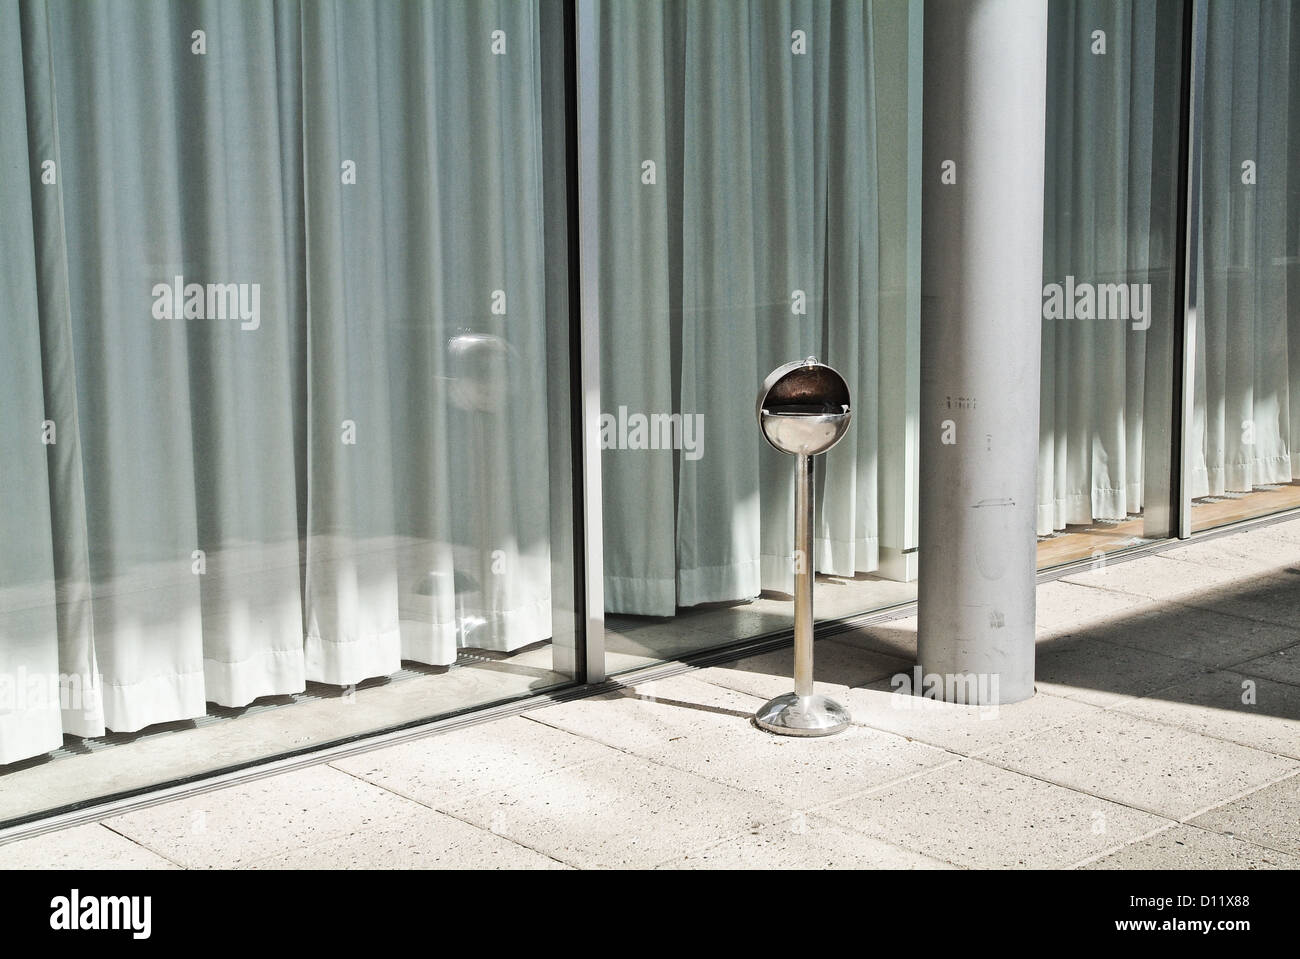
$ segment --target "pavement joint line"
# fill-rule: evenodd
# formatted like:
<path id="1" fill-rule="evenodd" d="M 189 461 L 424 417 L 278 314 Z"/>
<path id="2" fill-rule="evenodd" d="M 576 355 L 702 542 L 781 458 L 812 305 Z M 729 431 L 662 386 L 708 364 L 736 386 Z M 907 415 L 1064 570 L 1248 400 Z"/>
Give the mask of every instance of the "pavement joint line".
<path id="1" fill-rule="evenodd" d="M 792 810 L 792 813 L 801 813 L 811 818 L 819 819 L 825 827 L 842 829 L 887 845 L 899 851 L 922 856 L 940 863 L 962 869 L 970 868 L 903 845 L 893 840 L 858 829 L 849 824 L 835 822 L 819 815 L 813 808 L 803 810 Z M 752 828 L 719 838 L 700 847 L 693 854 L 698 855 L 751 835 L 775 829 L 780 824 L 772 823 L 757 829 Z M 648 868 L 652 870 L 661 869 L 670 863 L 679 861 L 680 856 L 673 856 Z"/>
<path id="2" fill-rule="evenodd" d="M 950 758 L 942 762 L 911 772 L 892 780 L 840 798 L 800 808 L 788 806 L 788 815 L 768 823 L 759 823 L 747 829 L 728 834 L 701 848 L 703 851 L 779 825 L 783 821 L 799 813 L 823 819 L 830 824 L 869 838 L 882 841 L 904 851 L 929 855 L 894 841 L 854 827 L 850 824 L 833 822 L 820 815 L 821 811 L 911 779 L 930 771 L 937 770 L 961 761 L 964 757 L 949 752 Z M 746 789 L 742 791 L 767 799 L 760 793 Z M 670 858 L 652 868 L 658 868 L 675 860 Z M 945 860 L 939 860 L 951 865 L 958 865 Z"/>
<path id="3" fill-rule="evenodd" d="M 1134 845 L 1152 838 L 1160 834 L 1178 827 L 1180 823 L 1175 820 L 1169 820 L 1152 830 L 1129 841 L 1116 844 L 1099 853 L 1081 860 L 1067 867 L 1073 870 L 1082 868 Z"/>
<path id="4" fill-rule="evenodd" d="M 1185 602 L 1179 599 L 1172 599 L 1160 601 L 1204 612 L 1210 612 L 1220 615 L 1231 616 L 1246 622 L 1294 629 L 1293 620 L 1270 619 L 1259 616 L 1252 616 L 1231 612 L 1218 608 L 1193 602 Z"/>
<path id="5" fill-rule="evenodd" d="M 476 829 L 501 838 L 567 866 L 577 869 L 582 867 L 558 858 L 551 854 L 512 837 L 494 831 L 459 815 L 450 809 L 432 804 L 418 798 L 366 779 L 359 774 L 340 769 L 338 771 L 385 790 L 420 807 L 463 823 Z M 539 778 L 571 768 L 600 761 L 594 758 L 567 763 L 549 770 Z"/>
<path id="6" fill-rule="evenodd" d="M 930 747 L 939 749 L 953 758 L 928 766 L 884 783 L 880 783 L 866 789 L 838 799 L 812 805 L 803 811 L 807 813 L 815 813 L 874 793 L 897 785 L 911 779 L 967 759 L 975 760 L 1005 771 L 1032 779 L 1104 802 L 1120 806 L 1155 816 L 1172 824 L 1185 823 L 1186 819 L 1174 819 L 1168 813 L 1105 796 L 1086 789 L 1062 783 L 1018 769 L 1007 766 L 987 758 L 989 753 L 1002 748 L 1029 740 L 1043 734 L 1069 725 L 1072 720 L 1066 719 L 983 748 L 966 753 L 920 739 L 903 735 L 894 731 L 873 726 L 865 722 L 854 721 L 854 725 L 887 735 L 898 737 Z M 1154 722 L 1165 727 L 1176 729 L 1186 734 L 1212 740 L 1229 742 L 1265 755 L 1293 762 L 1295 758 L 1285 756 L 1255 747 L 1194 732 L 1176 724 L 1160 722 L 1142 717 L 1133 717 Z M 1261 788 L 1300 774 L 1300 765 L 1294 770 L 1290 771 L 1277 779 L 1246 790 L 1239 794 L 1208 807 L 1200 812 L 1192 814 L 1194 816 L 1247 795 Z M 1035 696 L 1043 696 L 1094 708 L 1103 712 L 1122 704 L 1118 702 L 1104 707 L 1077 701 L 1043 691 L 1036 691 Z M 618 747 L 612 747 L 636 757 L 683 772 L 680 768 Z M 587 739 L 591 738 L 557 726 L 551 727 Z M 850 688 L 864 688 L 868 681 Z M 1135 696 L 1123 702 L 1146 697 Z M 544 722 L 536 717 L 528 716 L 535 721 Z M 733 839 L 745 834 L 739 833 Z M 702 775 L 700 778 L 710 779 Z"/>
<path id="7" fill-rule="evenodd" d="M 610 748 L 629 758 L 688 776 L 735 791 L 767 798 L 757 791 L 734 785 L 673 764 L 624 747 L 614 745 L 584 734 L 545 722 L 540 719 L 529 717 L 542 724 L 577 737 Z M 536 779 L 546 778 L 561 770 L 552 768 Z M 577 764 L 604 762 L 604 758 L 583 761 Z M 763 825 L 772 825 L 779 821 L 775 819 Z"/>
<path id="8" fill-rule="evenodd" d="M 879 732 L 902 736 L 908 740 L 942 749 L 962 758 L 974 758 L 985 752 L 1024 741 L 1037 735 L 1068 725 L 1072 720 L 1064 719 L 1032 730 L 988 746 L 977 749 L 971 752 L 963 752 L 948 746 L 944 746 L 913 736 L 909 736 L 871 725 L 865 721 L 852 720 L 853 725 L 864 727 Z M 1058 700 L 1070 704 L 1099 709 L 1103 708 L 1043 691 L 1036 690 L 1033 698 L 1042 697 Z M 856 689 L 867 688 L 864 686 L 850 687 Z M 974 722 L 983 721 L 975 717 Z M 984 707 L 970 707 L 976 709 Z"/>
<path id="9" fill-rule="evenodd" d="M 1297 855 L 1294 851 L 1289 851 L 1275 847 L 1254 839 L 1234 833 L 1227 833 L 1193 822 L 1179 822 L 1178 825 L 1185 826 L 1210 835 L 1218 836 L 1241 842 L 1247 845 L 1263 850 L 1293 857 Z"/>
<path id="10" fill-rule="evenodd" d="M 370 787 L 380 790 L 416 807 L 442 812 L 412 797 L 408 796 L 334 766 L 330 762 L 321 765 Z M 254 863 L 269 859 L 288 851 L 307 848 L 338 839 L 349 834 L 347 830 L 337 832 L 332 832 L 328 835 L 322 835 L 298 846 L 286 846 L 281 849 L 263 856 L 259 856 L 248 863 Z M 148 845 L 137 841 L 139 845 L 173 862 L 182 869 L 207 868 L 215 868 L 209 862 L 190 866 L 172 858 Z M 244 783 L 234 783 L 203 794 L 208 795 L 238 788 Z M 129 839 L 133 838 L 108 825 L 108 820 L 100 820 L 99 824 Z M 198 797 L 184 797 L 161 804 L 163 806 L 178 804 L 188 798 Z M 353 831 L 363 831 L 364 825 Z M 231 868 L 245 868 L 241 866 Z"/>
<path id="11" fill-rule="evenodd" d="M 998 769 L 1038 781 L 1045 784 L 1065 789 L 1098 801 L 1154 816 L 1163 820 L 1176 823 L 1180 821 L 1168 813 L 1119 799 L 1105 796 L 1085 788 L 1055 781 L 1038 774 L 1007 766 L 982 756 L 971 756 L 970 759 Z"/>
<path id="12" fill-rule="evenodd" d="M 313 757 L 303 761 L 296 761 L 284 768 L 258 772 L 255 767 L 250 767 L 255 771 L 235 770 L 228 779 L 225 774 L 218 778 L 226 781 L 218 782 L 211 780 L 204 782 L 201 778 L 192 782 L 182 783 L 178 786 L 171 786 L 152 793 L 147 792 L 135 797 L 128 797 L 125 808 L 115 808 L 111 805 L 109 809 L 101 810 L 97 817 L 93 808 L 80 812 L 64 813 L 45 821 L 46 825 L 39 824 L 32 828 L 30 824 L 6 829 L 0 837 L 0 845 L 84 824 L 93 823 L 105 825 L 105 819 L 131 812 L 134 812 L 212 791 L 267 777 L 317 764 L 332 765 L 331 757 L 321 755 L 317 758 Z M 1196 533 L 1189 539 L 1170 539 L 1153 544 L 1149 547 L 1123 551 L 1116 554 L 1113 566 L 1154 555 L 1161 556 L 1164 552 L 1175 549 L 1189 549 L 1216 539 L 1250 532 L 1254 530 L 1286 525 L 1300 520 L 1300 510 L 1291 510 L 1278 514 L 1256 518 L 1243 522 Z M 1064 564 L 1055 570 L 1038 571 L 1037 580 L 1038 585 L 1058 580 L 1071 584 L 1136 597 L 1151 602 L 1176 605 L 1236 618 L 1249 622 L 1260 622 L 1289 629 L 1294 628 L 1290 622 L 1273 622 L 1218 609 L 1209 609 L 1176 600 L 1170 600 L 1113 590 L 1100 586 L 1073 582 L 1067 578 L 1072 575 L 1088 572 L 1089 568 L 1081 563 Z M 881 610 L 848 617 L 831 633 L 817 637 L 821 639 L 837 639 L 845 632 L 871 628 L 915 615 L 917 604 L 913 601 Z M 661 678 L 680 673 L 688 674 L 711 665 L 719 665 L 752 655 L 757 655 L 779 649 L 787 648 L 790 644 L 790 636 L 785 636 L 765 641 L 772 644 L 768 648 L 756 651 L 739 650 L 732 656 L 724 656 L 714 661 L 694 663 L 667 664 L 667 668 L 677 667 L 675 672 L 665 672 Z M 580 688 L 573 690 L 563 690 L 557 695 L 552 693 L 549 700 L 545 697 L 535 697 L 530 701 L 513 705 L 512 715 L 518 715 L 526 711 L 541 709 L 560 701 L 576 701 L 596 695 L 605 690 L 584 690 Z M 459 716 L 448 717 L 456 723 L 442 728 L 422 729 L 410 739 L 440 734 L 491 720 L 497 717 L 494 706 L 477 714 L 463 718 Z M 350 747 L 346 755 L 355 755 L 398 743 L 375 743 L 371 745 L 365 744 L 364 737 L 362 742 Z M 979 758 L 988 750 L 981 750 L 963 757 L 958 753 L 953 754 L 963 758 Z M 1008 745 L 1022 740 L 1036 734 L 1040 730 L 998 745 Z M 707 628 L 688 627 L 697 632 L 713 635 L 724 635 L 711 633 Z M 1178 557 L 1163 557 L 1171 560 L 1193 563 L 1197 561 Z M 542 725 L 549 725 L 571 735 L 579 735 L 544 721 Z M 756 639 L 736 642 L 764 642 L 764 636 Z M 644 759 L 631 751 L 619 749 L 618 751 Z M 1276 781 L 1283 781 L 1296 773 L 1288 773 Z M 857 724 L 884 733 L 890 732 L 861 724 Z M 1233 580 L 1221 584 L 1226 587 L 1240 580 Z M 1116 702 L 1110 706 L 1098 708 L 1108 709 L 1121 704 Z M 267 765 L 279 765 L 281 761 L 275 760 Z M 885 655 L 892 654 L 878 650 L 870 650 Z M 1220 803 L 1215 806 L 1207 807 L 1206 812 L 1224 803 Z M 176 790 L 181 795 L 166 795 Z M 665 669 L 664 663 L 657 666 L 661 671 Z M 1251 789 L 1241 795 L 1248 795 L 1255 790 Z M 1286 646 L 1272 652 L 1292 648 Z M 436 721 L 440 728 L 445 721 Z M 1277 575 L 1266 572 L 1258 575 Z M 1206 566 L 1211 564 L 1200 563 L 1196 565 Z M 1267 652 L 1259 655 L 1266 656 L 1272 654 Z M 525 716 L 539 722 L 535 717 Z M 1266 788 L 1268 784 L 1255 788 Z M 1045 692 L 1038 695 L 1052 695 Z M 1055 728 L 1063 723 L 1048 728 Z M 601 745 L 610 746 L 606 742 Z M 999 748 L 993 746 L 988 749 Z"/>
<path id="13" fill-rule="evenodd" d="M 1100 708 L 1106 711 L 1113 711 L 1129 717 L 1182 731 L 1186 733 L 1219 742 L 1235 745 L 1281 759 L 1300 763 L 1300 755 L 1281 753 L 1261 746 L 1225 736 L 1192 729 L 1175 720 L 1126 712 L 1120 707 L 1129 706 L 1147 699 L 1171 702 L 1177 701 L 1159 697 L 1159 693 L 1176 686 L 1184 684 L 1188 680 L 1183 680 L 1160 688 L 1152 693 L 1128 698 Z M 1232 670 L 1215 669 L 1207 671 L 1204 675 L 1211 675 L 1217 672 L 1231 672 Z M 1201 706 L 1196 708 L 1218 710 L 1219 707 Z M 1289 722 L 1285 717 L 1275 717 Z M 1198 704 L 1187 704 L 1196 707 Z"/>
<path id="14" fill-rule="evenodd" d="M 143 850 L 181 869 L 186 869 L 190 868 L 180 861 L 153 847 L 115 828 L 106 821 L 98 821 L 92 824 L 99 826 L 124 839 Z"/>
<path id="15" fill-rule="evenodd" d="M 1248 615 L 1190 601 L 1189 597 L 1177 598 L 1154 597 L 1143 593 L 1129 592 L 1097 584 L 1081 583 L 1063 578 L 1057 582 L 1141 600 L 1156 606 L 1177 606 L 1200 612 L 1207 612 L 1240 620 L 1244 622 L 1269 625 L 1295 630 L 1293 622 Z M 1257 578 L 1252 576 L 1215 584 L 1212 589 L 1224 588 L 1228 590 L 1246 580 Z"/>
<path id="16" fill-rule="evenodd" d="M 812 814 L 818 814 L 825 810 L 854 801 L 922 776 L 928 773 L 943 769 L 963 761 L 966 757 L 943 749 L 949 758 L 931 765 L 923 767 L 885 782 L 880 783 L 835 799 L 813 804 L 801 811 Z"/>
<path id="17" fill-rule="evenodd" d="M 1251 656 L 1232 664 L 1217 665 L 1175 653 L 1156 650 L 1115 639 L 1096 637 L 1089 638 L 1086 632 L 1065 634 L 1069 636 L 1079 636 L 1092 643 L 1103 643 L 1117 648 L 1136 651 L 1182 661 L 1202 668 L 1207 671 L 1231 669 L 1256 659 L 1300 646 L 1300 641 L 1294 642 Z M 1039 641 L 1041 643 L 1049 643 L 1060 637 L 1049 636 Z M 1256 622 L 1251 620 L 1242 620 L 1246 622 Z"/>
<path id="18" fill-rule="evenodd" d="M 895 732 L 854 724 L 880 734 L 918 744 L 948 754 L 949 759 L 922 768 L 841 798 L 811 805 L 804 809 L 797 809 L 793 806 L 787 807 L 792 811 L 810 813 L 906 780 L 935 769 L 941 768 L 967 757 L 946 748 L 911 738 Z M 610 744 L 573 731 L 546 723 L 542 720 L 534 717 L 528 717 L 558 730 L 608 747 L 633 758 L 681 773 L 691 775 L 714 784 L 723 786 L 766 799 L 765 795 L 755 790 L 734 785 L 650 756 Z M 557 770 L 552 770 L 542 775 L 548 776 Z M 774 825 L 780 820 L 773 820 L 769 825 Z M 588 762 L 596 762 L 601 760 L 591 760 Z"/>
<path id="19" fill-rule="evenodd" d="M 805 812 L 814 813 L 861 798 L 876 792 L 893 787 L 901 783 L 929 772 L 938 770 L 963 761 L 975 761 L 1009 773 L 1069 791 L 1109 804 L 1154 816 L 1163 821 L 1161 826 L 1131 841 L 1135 842 L 1182 823 L 1166 814 L 1095 794 L 1085 790 L 1053 781 L 1025 771 L 1006 767 L 973 755 L 967 756 L 956 754 L 951 761 L 940 763 L 892 781 L 842 799 L 812 807 Z M 1130 843 L 1122 843 L 1107 850 L 1112 853 Z M 869 836 L 874 835 L 855 829 L 853 831 Z M 1077 865 L 1063 868 L 1076 868 Z"/>
<path id="20" fill-rule="evenodd" d="M 1255 793 L 1274 786 L 1300 775 L 1300 765 L 1297 768 L 1256 786 L 1251 787 L 1225 799 L 1193 812 L 1179 821 L 1186 824 L 1192 824 L 1190 821 L 1222 807 L 1238 801 Z M 1210 830 L 1218 832 L 1220 830 Z"/>
<path id="21" fill-rule="evenodd" d="M 1222 667 L 1222 670 L 1236 672 L 1248 678 L 1255 679 L 1261 679 L 1291 687 L 1300 688 L 1300 680 L 1292 681 L 1281 679 L 1258 672 L 1248 671 L 1242 668 L 1256 659 L 1270 656 L 1283 651 L 1295 649 L 1300 657 L 1300 647 L 1290 646 L 1268 653 L 1228 666 Z"/>

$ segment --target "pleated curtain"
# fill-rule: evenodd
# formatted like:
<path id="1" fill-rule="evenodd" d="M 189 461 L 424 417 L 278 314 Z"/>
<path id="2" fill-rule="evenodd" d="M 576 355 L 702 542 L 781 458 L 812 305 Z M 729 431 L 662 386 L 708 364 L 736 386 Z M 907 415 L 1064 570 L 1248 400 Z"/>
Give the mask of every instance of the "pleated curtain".
<path id="1" fill-rule="evenodd" d="M 1194 420 L 1191 431 L 1191 495 L 1195 497 L 1243 491 L 1300 478 L 1300 334 L 1300 14 L 1287 0 L 1208 5 L 1202 164 L 1202 243 L 1200 249 Z"/>
<path id="2" fill-rule="evenodd" d="M 875 42 L 907 43 L 906 27 L 887 38 L 874 37 L 874 3 L 813 0 L 758 0 L 744 3 L 596 3 L 599 159 L 595 192 L 600 243 L 598 272 L 602 406 L 605 414 L 701 416 L 702 440 L 697 450 L 641 449 L 607 441 L 602 460 L 606 607 L 610 612 L 668 616 L 679 607 L 756 597 L 763 589 L 792 590 L 793 458 L 771 450 L 760 438 L 753 405 L 763 376 L 782 363 L 815 355 L 845 375 L 854 400 L 853 428 L 840 445 L 819 460 L 815 563 L 820 572 L 849 576 L 877 568 L 879 538 L 877 497 L 882 241 L 906 245 L 906 225 L 880 222 L 878 144 L 882 135 L 906 142 L 906 115 L 881 117 L 876 110 Z"/>
<path id="3" fill-rule="evenodd" d="M 477 0 L 407 3 L 51 2 L 0 3 L 0 287 L 0 465 L 0 675 L 13 678 L 0 709 L 0 764 L 44 753 L 71 736 L 93 736 L 203 715 L 209 702 L 229 707 L 303 690 L 307 681 L 344 685 L 395 672 L 403 660 L 450 665 L 462 646 L 508 651 L 550 637 L 551 428 L 543 194 L 539 13 L 537 3 Z M 93 691 L 72 704 L 34 692 L 51 675 Z"/>
<path id="4" fill-rule="evenodd" d="M 1176 141 L 1181 17 L 1177 3 L 1135 3 L 1110 0 L 1062 0 L 1049 6 L 1043 286 L 1095 293 L 1092 315 L 1057 316 L 1046 301 L 1042 335 L 1037 530 L 1040 537 L 1074 524 L 1121 520 L 1142 512 L 1146 496 L 1167 488 L 1176 240 Z M 1107 298 L 1106 315 L 1101 316 L 1102 289 L 1124 285 L 1128 306 Z"/>
<path id="5" fill-rule="evenodd" d="M 1124 320 L 1044 319 L 1037 533 L 1045 535 L 1071 524 L 1124 519 L 1142 511 L 1147 497 L 1164 498 L 1170 473 L 1173 336 L 1177 248 L 1171 132 L 1177 129 L 1181 4 L 1064 0 L 1050 5 L 1044 282 L 1151 283 L 1150 329 L 1135 330 Z M 1243 491 L 1300 477 L 1292 452 L 1300 435 L 1300 258 L 1300 201 L 1300 23 L 1289 0 L 1205 4 L 1208 41 L 1203 101 L 1199 104 L 1201 168 L 1198 280 L 1189 487 L 1192 498 Z M 1105 54 L 1093 52 L 1097 30 L 1105 33 Z"/>

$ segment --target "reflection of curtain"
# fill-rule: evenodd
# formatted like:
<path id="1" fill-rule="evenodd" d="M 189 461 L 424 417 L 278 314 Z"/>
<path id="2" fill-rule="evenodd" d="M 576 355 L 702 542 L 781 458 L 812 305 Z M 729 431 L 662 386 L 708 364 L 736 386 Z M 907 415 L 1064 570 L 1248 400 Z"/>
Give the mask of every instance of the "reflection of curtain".
<path id="1" fill-rule="evenodd" d="M 543 257 L 539 36 L 535 3 L 473 0 L 416 4 L 65 2 L 0 4 L 0 159 L 6 228 L 0 235 L 1 417 L 0 606 L 0 763 L 59 747 L 62 733 L 92 735 L 200 715 L 209 701 L 228 706 L 302 690 L 307 679 L 344 685 L 395 671 L 403 658 L 447 665 L 459 645 L 509 650 L 550 636 L 547 362 Z M 103 679 L 97 708 L 75 703 L 61 715 L 34 692 L 55 673 Z"/>
<path id="2" fill-rule="evenodd" d="M 1038 535 L 1096 519 L 1120 519 L 1143 510 L 1144 489 L 1167 474 L 1167 452 L 1155 448 L 1168 442 L 1166 392 L 1175 253 L 1170 128 L 1177 120 L 1177 50 L 1180 40 L 1177 4 L 1078 0 L 1050 5 L 1044 267 L 1044 286 L 1060 285 L 1064 300 L 1075 289 L 1068 316 L 1054 316 L 1046 301 L 1043 326 L 1038 517 Z M 1135 284 L 1146 305 L 1144 318 L 1120 300 L 1119 284 L 1132 294 Z M 1143 284 L 1150 284 L 1150 299 L 1145 299 Z"/>
<path id="3" fill-rule="evenodd" d="M 702 415 L 703 443 L 699 450 L 638 449 L 638 438 L 611 430 L 603 459 L 606 608 L 616 612 L 670 616 L 676 606 L 753 597 L 763 588 L 792 589 L 793 460 L 765 447 L 754 420 L 754 398 L 763 375 L 782 362 L 815 354 L 844 373 L 854 396 L 854 430 L 819 463 L 817 569 L 843 575 L 876 569 L 880 263 L 882 235 L 877 192 L 878 124 L 897 142 L 906 141 L 906 116 L 877 117 L 872 43 L 906 44 L 906 34 L 873 39 L 873 6 L 867 2 L 761 1 L 596 4 L 599 26 L 599 311 L 602 328 L 602 403 L 606 413 Z M 902 225 L 892 239 L 905 245 Z"/>
<path id="4" fill-rule="evenodd" d="M 1192 485 L 1192 496 L 1212 495 L 1300 478 L 1300 463 L 1292 454 L 1300 442 L 1300 248 L 1300 19 L 1289 2 L 1266 1 L 1207 5 L 1208 46 L 1205 81 L 1202 186 L 1201 311 L 1198 317 Z"/>

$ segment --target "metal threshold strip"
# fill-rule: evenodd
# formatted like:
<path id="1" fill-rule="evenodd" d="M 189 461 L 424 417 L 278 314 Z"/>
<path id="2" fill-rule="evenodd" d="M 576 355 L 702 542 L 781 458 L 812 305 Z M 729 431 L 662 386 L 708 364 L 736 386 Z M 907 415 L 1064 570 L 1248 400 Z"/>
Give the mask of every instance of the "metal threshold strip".
<path id="1" fill-rule="evenodd" d="M 0 844 L 76 826 L 292 771 L 532 711 L 544 706 L 591 697 L 792 646 L 793 627 L 628 671 L 597 683 L 568 686 L 488 706 L 473 707 L 432 720 L 417 721 L 403 726 L 268 759 L 82 803 L 51 812 L 36 812 L 0 829 Z M 1300 518 L 1300 507 L 1192 534 L 1189 539 L 1167 539 L 1126 549 L 1105 560 L 1111 566 L 1184 546 Z M 915 600 L 814 625 L 815 638 L 820 639 L 915 615 Z M 1039 571 L 1036 581 L 1041 584 L 1093 568 L 1092 557 Z"/>

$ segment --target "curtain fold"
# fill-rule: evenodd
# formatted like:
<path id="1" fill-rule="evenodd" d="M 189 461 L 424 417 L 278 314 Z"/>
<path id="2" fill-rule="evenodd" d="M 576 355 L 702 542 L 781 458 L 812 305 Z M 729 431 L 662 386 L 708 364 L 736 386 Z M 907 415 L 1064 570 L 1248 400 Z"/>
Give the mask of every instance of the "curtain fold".
<path id="1" fill-rule="evenodd" d="M 1044 246 L 1044 304 L 1037 533 L 1042 537 L 1076 524 L 1121 520 L 1142 512 L 1146 498 L 1168 484 L 1170 330 L 1173 296 L 1174 176 L 1166 127 L 1174 121 L 1177 64 L 1165 52 L 1177 48 L 1177 4 L 1116 2 L 1112 0 L 1063 0 L 1050 6 Z"/>
<path id="2" fill-rule="evenodd" d="M 404 660 L 448 666 L 462 646 L 507 652 L 551 637 L 551 427 L 542 174 L 541 53 L 537 3 L 517 0 L 410 3 L 48 2 L 0 7 L 0 162 L 6 229 L 0 236 L 0 300 L 7 347 L 0 357 L 0 450 L 6 498 L 0 519 L 0 741 L 0 764 L 50 751 L 70 736 L 125 732 L 303 690 L 308 681 L 345 685 L 395 672 Z M 54 685 L 53 700 L 13 686 L 20 675 Z"/>
<path id="3" fill-rule="evenodd" d="M 1192 497 L 1220 495 L 1300 478 L 1300 464 L 1293 453 L 1300 438 L 1300 388 L 1300 349 L 1300 309 L 1297 264 L 1296 195 L 1300 188 L 1300 117 L 1295 95 L 1300 57 L 1300 20 L 1287 0 L 1209 6 L 1202 165 L 1200 279 L 1191 483 Z"/>
<path id="4" fill-rule="evenodd" d="M 1175 299 L 1176 202 L 1167 192 L 1177 173 L 1169 161 L 1176 96 L 1177 5 L 1084 0 L 1051 5 L 1044 284 L 1151 284 L 1144 329 L 1134 318 L 1050 318 L 1044 305 L 1038 531 L 1043 536 L 1070 525 L 1122 519 L 1141 512 L 1147 497 L 1163 498 L 1168 479 L 1171 324 Z M 1293 93 L 1300 75 L 1300 29 L 1290 0 L 1255 0 L 1206 6 L 1208 40 L 1202 120 L 1201 241 L 1199 260 L 1189 485 L 1192 498 L 1243 492 L 1300 477 L 1293 450 L 1299 436 L 1299 331 L 1296 191 L 1300 182 L 1300 110 Z M 1105 53 L 1095 48 L 1097 30 L 1105 31 Z M 1168 535 L 1169 529 L 1154 528 L 1147 535 Z"/>
<path id="5" fill-rule="evenodd" d="M 598 4 L 599 192 L 602 400 L 607 425 L 603 459 L 606 608 L 612 612 L 666 616 L 680 606 L 753 598 L 765 589 L 789 591 L 793 588 L 793 460 L 765 447 L 754 421 L 753 400 L 762 378 L 780 363 L 814 354 L 844 374 L 855 399 L 854 425 L 847 439 L 820 461 L 815 565 L 822 572 L 851 576 L 877 566 L 878 344 L 881 307 L 877 135 L 906 139 L 906 117 L 876 114 L 871 3 L 760 0 L 752 3 Z M 698 418 L 701 442 L 648 443 L 625 425 L 635 416 Z"/>

